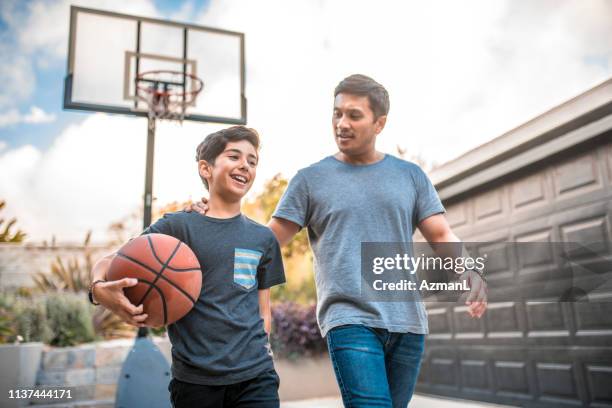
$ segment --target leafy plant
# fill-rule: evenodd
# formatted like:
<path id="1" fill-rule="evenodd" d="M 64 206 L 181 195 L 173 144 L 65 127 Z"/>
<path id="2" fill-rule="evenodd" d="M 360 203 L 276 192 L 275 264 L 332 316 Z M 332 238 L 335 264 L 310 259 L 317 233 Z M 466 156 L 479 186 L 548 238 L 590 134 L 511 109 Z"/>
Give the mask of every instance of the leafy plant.
<path id="1" fill-rule="evenodd" d="M 11 341 L 15 338 L 15 334 L 14 330 L 12 326 L 12 319 L 4 310 L 0 310 L 0 344 L 7 343 Z"/>
<path id="2" fill-rule="evenodd" d="M 13 242 L 15 243 L 22 242 L 26 236 L 24 232 L 18 229 L 15 233 L 11 232 L 12 227 L 13 228 L 17 221 L 14 217 L 7 222 L 4 218 L 0 218 L 0 242 Z M 0 200 L 0 212 L 6 205 L 6 200 Z M 3 228 L 2 226 L 6 221 L 6 224 Z"/>
<path id="3" fill-rule="evenodd" d="M 62 293 L 50 294 L 46 297 L 46 307 L 48 324 L 51 329 L 53 334 L 49 342 L 53 346 L 65 347 L 87 342 L 93 341 L 95 337 L 92 321 L 92 316 L 93 308 L 84 297 L 76 294 Z"/>
<path id="4" fill-rule="evenodd" d="M 92 278 L 91 272 L 94 264 L 90 244 L 91 232 L 88 232 L 83 243 L 84 253 L 80 256 L 76 255 L 64 261 L 59 255 L 51 264 L 49 272 L 37 272 L 33 278 L 35 286 L 38 292 L 48 294 L 60 292 L 67 292 L 76 293 L 84 299 Z M 96 335 L 109 339 L 116 338 L 133 337 L 135 329 L 122 321 L 119 317 L 99 306 L 93 313 L 92 320 L 92 326 Z"/>
<path id="5" fill-rule="evenodd" d="M 55 346 L 63 347 L 70 346 L 85 342 L 93 341 L 95 337 L 92 322 L 92 316 L 93 308 L 84 297 L 74 293 L 63 293 L 59 292 L 42 295 L 31 298 L 25 298 L 13 296 L 4 296 L 2 308 L 9 311 L 12 321 L 7 329 L 9 336 L 5 337 L 5 341 L 13 341 L 17 339 L 27 342 L 38 341 Z"/>
<path id="6" fill-rule="evenodd" d="M 9 342 L 14 341 L 16 336 L 14 324 L 14 317 L 13 313 L 11 309 L 13 296 L 4 293 L 0 293 L 0 344 Z"/>
<path id="7" fill-rule="evenodd" d="M 95 334 L 103 337 L 106 339 L 126 338 L 133 337 L 135 333 L 135 328 L 123 322 L 119 317 L 103 307 L 97 307 L 95 310 L 92 321 Z"/>
<path id="8" fill-rule="evenodd" d="M 277 355 L 293 359 L 303 356 L 316 356 L 324 353 L 327 349 L 326 343 L 320 334 L 316 319 L 316 306 L 313 304 L 306 306 L 291 302 L 284 302 L 273 305 L 272 314 L 273 327 L 271 335 L 271 342 L 274 351 Z"/>
<path id="9" fill-rule="evenodd" d="M 51 263 L 49 272 L 39 272 L 35 274 L 33 278 L 36 288 L 44 293 L 58 291 L 82 292 L 87 291 L 88 286 L 91 281 L 91 272 L 93 265 L 90 245 L 91 234 L 90 230 L 86 235 L 83 246 L 84 247 L 83 258 L 79 259 L 76 255 L 66 261 L 59 256 Z"/>
<path id="10" fill-rule="evenodd" d="M 16 335 L 20 336 L 22 341 L 28 342 L 39 341 L 46 343 L 50 343 L 53 335 L 52 330 L 47 319 L 46 298 L 36 298 L 30 299 L 20 298 L 16 298 L 13 306 L 14 316 L 14 328 Z"/>

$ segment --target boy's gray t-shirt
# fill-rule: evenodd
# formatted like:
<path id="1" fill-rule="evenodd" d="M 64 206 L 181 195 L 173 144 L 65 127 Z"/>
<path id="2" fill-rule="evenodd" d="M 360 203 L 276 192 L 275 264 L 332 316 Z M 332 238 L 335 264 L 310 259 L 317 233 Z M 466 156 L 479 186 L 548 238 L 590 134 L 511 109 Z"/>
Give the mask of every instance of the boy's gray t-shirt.
<path id="1" fill-rule="evenodd" d="M 270 229 L 253 221 L 242 215 L 227 219 L 218 219 L 201 215 L 197 213 L 178 212 L 166 214 L 143 233 L 160 233 L 172 236 L 187 244 L 194 251 L 202 270 L 202 290 L 195 306 L 189 313 L 175 323 L 168 325 L 168 333 L 172 346 L 172 375 L 179 380 L 190 383 L 209 385 L 228 385 L 254 378 L 263 372 L 273 368 L 270 346 L 259 311 L 258 289 L 264 289 L 285 282 L 285 278 L 280 249 L 277 241 Z"/>
<path id="2" fill-rule="evenodd" d="M 384 328 L 392 332 L 410 332 L 424 334 L 428 332 L 427 315 L 422 302 L 372 302 L 363 300 L 360 295 L 361 273 L 361 242 L 412 242 L 412 235 L 417 224 L 425 218 L 445 211 L 432 184 L 424 172 L 416 165 L 386 154 L 381 161 L 368 165 L 353 165 L 342 162 L 332 156 L 299 171 L 290 182 L 273 215 L 308 228 L 309 239 L 314 253 L 315 278 L 318 298 L 317 311 L 318 322 L 323 336 L 332 328 L 348 324 L 361 324 L 371 327 Z"/>

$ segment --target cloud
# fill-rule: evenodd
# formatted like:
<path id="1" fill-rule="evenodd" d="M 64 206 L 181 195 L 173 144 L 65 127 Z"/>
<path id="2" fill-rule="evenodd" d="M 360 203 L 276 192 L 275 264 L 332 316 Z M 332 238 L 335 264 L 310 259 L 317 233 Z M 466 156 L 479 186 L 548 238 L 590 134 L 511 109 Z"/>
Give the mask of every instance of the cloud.
<path id="1" fill-rule="evenodd" d="M 0 76 L 3 80 L 3 85 L 0 89 L 0 108 L 8 106 L 14 106 L 30 97 L 35 89 L 36 81 L 33 70 L 28 58 L 18 54 L 4 45 L 0 45 L 0 53 L 5 61 L 11 61 L 11 63 L 4 63 L 0 64 Z"/>
<path id="2" fill-rule="evenodd" d="M 330 127 L 333 87 L 346 75 L 358 72 L 370 75 L 388 87 L 391 97 L 391 109 L 386 129 L 379 137 L 378 149 L 394 153 L 396 144 L 406 148 L 409 156 L 417 153 L 439 163 L 454 158 L 612 76 L 612 3 L 605 0 L 521 2 L 505 1 L 431 2 L 361 1 L 262 0 L 258 2 L 231 0 L 213 0 L 207 8 L 190 17 L 194 23 L 246 32 L 247 89 L 249 125 L 259 130 L 263 141 L 255 191 L 277 171 L 290 177 L 296 170 L 336 151 Z M 33 241 L 57 234 L 59 240 L 81 240 L 86 230 L 94 227 L 94 238 L 101 239 L 108 224 L 140 208 L 143 188 L 146 125 L 143 119 L 93 114 L 82 123 L 61 131 L 50 150 L 42 152 L 32 146 L 0 151 L 0 197 L 4 197 Z M 162 122 L 157 129 L 154 189 L 159 203 L 198 197 L 204 193 L 193 162 L 193 150 L 202 137 L 221 126 L 186 122 L 181 126 Z M 67 2 L 44 3 L 36 18 L 26 18 L 20 30 L 50 32 L 49 39 L 25 33 L 20 36 L 36 46 L 37 51 L 49 44 L 48 57 L 60 55 L 67 28 L 56 28 L 57 22 L 45 17 L 44 8 L 69 7 Z M 157 15 L 151 2 L 133 2 L 144 10 L 132 14 Z M 86 6 L 129 11 L 110 2 L 88 2 Z M 188 2 L 176 15 L 186 17 L 197 10 Z"/>
<path id="3" fill-rule="evenodd" d="M 86 231 L 91 228 L 100 236 L 109 224 L 138 207 L 140 178 L 144 173 L 144 137 L 135 137 L 137 128 L 142 129 L 143 122 L 127 118 L 116 117 L 111 120 L 103 114 L 89 116 L 82 124 L 69 126 L 56 140 L 49 150 L 44 153 L 32 146 L 26 146 L 0 153 L 0 197 L 6 199 L 21 228 L 29 234 L 32 240 L 50 239 L 55 234 L 59 240 L 81 242 Z"/>
<path id="4" fill-rule="evenodd" d="M 211 2 L 210 7 L 197 18 L 198 23 L 246 32 L 247 90 L 250 122 L 263 128 L 262 134 L 275 136 L 275 150 L 283 152 L 274 158 L 279 168 L 292 169 L 311 163 L 334 148 L 330 130 L 331 96 L 334 86 L 346 75 L 359 72 L 372 76 L 387 87 L 391 96 L 391 110 L 386 129 L 379 139 L 379 148 L 390 152 L 397 144 L 432 161 L 445 162 L 493 138 L 610 77 L 612 72 L 612 3 L 605 0 L 554 2 L 474 1 L 469 3 L 448 1 L 424 2 L 378 1 L 374 7 L 369 1 L 293 1 L 271 0 L 256 2 L 224 0 Z M 587 58 L 603 60 L 608 64 L 587 63 Z"/>
<path id="5" fill-rule="evenodd" d="M 63 131 L 48 150 L 43 152 L 32 146 L 24 146 L 16 149 L 0 150 L 0 198 L 8 200 L 7 212 L 18 219 L 19 225 L 32 241 L 50 240 L 54 234 L 59 241 L 81 242 L 87 231 L 93 229 L 93 241 L 105 241 L 108 226 L 141 208 L 144 185 L 147 124 L 144 119 L 100 114 L 93 114 L 80 124 L 72 125 Z M 176 123 L 160 122 L 157 128 L 155 159 L 154 193 L 158 203 L 166 203 L 191 197 L 198 199 L 206 192 L 197 173 L 195 158 L 195 148 L 205 135 L 222 127 L 218 125 L 186 124 L 182 127 Z"/>
<path id="6" fill-rule="evenodd" d="M 22 123 L 31 124 L 40 124 L 52 122 L 56 120 L 56 115 L 45 112 L 44 110 L 36 106 L 32 106 L 29 113 L 25 114 L 21 114 L 18 110 L 12 109 L 4 113 L 0 113 L 0 128 L 14 125 Z"/>
<path id="7" fill-rule="evenodd" d="M 42 123 L 47 123 L 55 121 L 56 117 L 54 114 L 45 113 L 42 109 L 35 106 L 32 106 L 29 114 L 23 116 L 24 123 L 31 123 L 35 124 Z"/>
<path id="8" fill-rule="evenodd" d="M 0 65 L 0 76 L 4 81 L 4 85 L 0 90 L 0 107 L 15 107 L 18 103 L 29 100 L 38 85 L 35 73 L 37 69 L 61 69 L 66 63 L 69 26 L 70 5 L 73 5 L 152 17 L 161 17 L 152 0 L 133 0 L 129 1 L 117 0 L 62 0 L 58 1 L 38 0 L 23 2 L 12 0 L 5 0 L 0 3 L 0 19 L 5 28 L 0 34 L 0 53 L 3 57 L 3 61 L 11 61 L 10 65 L 5 63 Z"/>

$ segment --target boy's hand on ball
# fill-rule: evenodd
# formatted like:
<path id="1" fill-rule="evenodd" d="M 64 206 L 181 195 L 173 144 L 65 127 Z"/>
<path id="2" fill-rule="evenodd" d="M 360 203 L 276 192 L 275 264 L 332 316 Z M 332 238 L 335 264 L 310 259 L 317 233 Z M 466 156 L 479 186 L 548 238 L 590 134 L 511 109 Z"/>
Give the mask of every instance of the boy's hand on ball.
<path id="1" fill-rule="evenodd" d="M 198 213 L 202 215 L 206 215 L 206 213 L 208 210 L 208 200 L 206 197 L 202 197 L 201 201 L 200 202 L 196 202 L 184 208 L 184 211 L 189 212 L 193 211 Z"/>
<path id="2" fill-rule="evenodd" d="M 115 281 L 110 281 L 99 284 L 95 286 L 95 291 L 94 295 L 96 300 L 102 305 L 121 318 L 124 322 L 137 327 L 144 327 L 148 315 L 143 313 L 143 305 L 136 306 L 131 303 L 125 295 L 123 291 L 124 288 L 135 286 L 139 280 L 132 278 L 126 278 Z"/>

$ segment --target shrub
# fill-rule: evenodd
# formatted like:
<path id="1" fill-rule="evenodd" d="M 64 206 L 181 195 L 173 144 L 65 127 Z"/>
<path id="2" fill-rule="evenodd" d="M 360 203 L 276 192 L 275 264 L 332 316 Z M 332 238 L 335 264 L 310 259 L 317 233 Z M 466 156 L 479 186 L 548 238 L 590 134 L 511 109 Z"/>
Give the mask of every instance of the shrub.
<path id="1" fill-rule="evenodd" d="M 130 338 L 135 336 L 136 330 L 134 327 L 125 323 L 116 315 L 109 310 L 100 306 L 95 309 L 93 316 L 93 326 L 96 336 L 100 336 L 106 339 Z"/>
<path id="2" fill-rule="evenodd" d="M 16 336 L 14 324 L 14 316 L 12 310 L 12 305 L 14 296 L 8 295 L 6 293 L 0 292 L 0 344 L 14 341 Z"/>
<path id="3" fill-rule="evenodd" d="M 4 218 L 0 218 L 0 242 L 8 242 L 17 243 L 22 242 L 26 236 L 24 232 L 18 229 L 14 232 L 11 231 L 17 221 L 14 217 L 5 224 L 6 220 Z M 0 200 L 0 212 L 5 208 L 6 202 L 5 200 Z"/>
<path id="4" fill-rule="evenodd" d="M 52 337 L 52 331 L 47 319 L 47 312 L 45 298 L 35 298 L 31 299 L 25 298 L 16 298 L 13 305 L 12 309 L 14 316 L 14 328 L 15 334 L 21 337 L 21 341 L 30 342 L 37 341 L 49 343 Z"/>
<path id="5" fill-rule="evenodd" d="M 91 239 L 91 230 L 86 235 L 83 245 L 84 250 L 82 256 L 74 256 L 65 261 L 58 255 L 55 260 L 51 262 L 49 272 L 39 272 L 34 275 L 33 279 L 35 286 L 39 291 L 44 293 L 61 291 L 86 292 L 91 281 L 91 271 L 93 266 L 91 249 L 89 244 Z"/>
<path id="6" fill-rule="evenodd" d="M 48 322 L 53 334 L 49 344 L 62 347 L 75 345 L 81 343 L 93 341 L 95 337 L 92 321 L 93 308 L 82 295 L 67 293 L 48 294 L 46 305 Z"/>
<path id="7" fill-rule="evenodd" d="M 13 341 L 20 337 L 20 341 L 30 342 L 38 341 L 55 346 L 64 347 L 95 340 L 92 318 L 93 308 L 82 295 L 58 292 L 30 298 L 3 296 L 0 305 L 1 310 L 13 319 L 7 324 L 6 331 L 7 335 L 1 338 L 5 341 Z M 0 332 L 2 332 L 2 321 L 0 317 Z"/>
<path id="8" fill-rule="evenodd" d="M 64 260 L 59 256 L 50 264 L 49 272 L 38 272 L 33 278 L 37 293 L 49 294 L 67 292 L 72 292 L 85 299 L 88 287 L 92 279 L 91 272 L 93 265 L 92 251 L 90 246 L 91 232 L 88 232 L 83 243 L 84 250 L 82 255 L 76 255 Z M 99 306 L 93 313 L 91 322 L 95 335 L 108 339 L 134 337 L 135 329 L 121 320 L 118 316 Z M 61 336 L 66 336 L 66 342 L 72 335 L 64 332 Z"/>
<path id="9" fill-rule="evenodd" d="M 327 350 L 326 344 L 320 333 L 316 319 L 316 306 L 313 304 L 306 306 L 291 302 L 284 302 L 273 305 L 272 312 L 272 323 L 273 327 L 271 337 L 271 342 L 275 353 L 279 356 L 294 359 L 302 356 L 309 357 L 320 355 Z"/>

